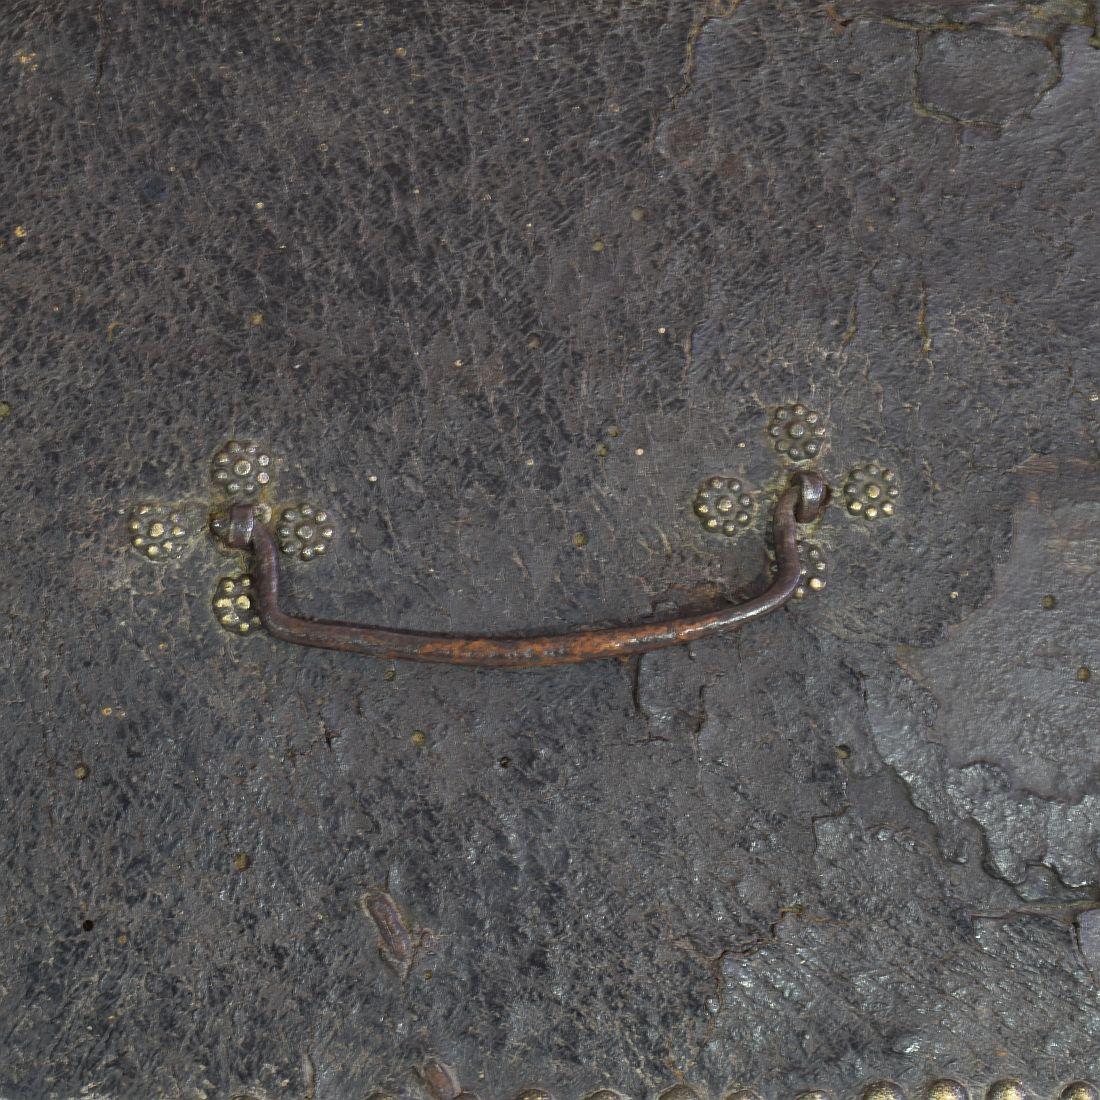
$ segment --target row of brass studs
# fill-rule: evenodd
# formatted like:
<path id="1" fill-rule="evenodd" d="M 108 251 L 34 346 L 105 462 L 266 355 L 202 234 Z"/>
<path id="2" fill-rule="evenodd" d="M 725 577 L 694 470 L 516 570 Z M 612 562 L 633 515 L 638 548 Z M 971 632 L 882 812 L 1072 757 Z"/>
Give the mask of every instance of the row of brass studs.
<path id="1" fill-rule="evenodd" d="M 912 1093 L 915 1100 L 1033 1100 L 1019 1079 L 1000 1079 L 984 1088 L 971 1089 L 957 1080 L 941 1078 Z M 906 1092 L 895 1082 L 882 1080 L 867 1085 L 857 1094 L 860 1100 L 908 1100 Z M 1057 1095 L 1057 1100 L 1100 1100 L 1100 1090 L 1090 1082 L 1079 1080 L 1065 1085 Z M 706 1091 L 691 1085 L 677 1084 L 660 1093 L 657 1100 L 706 1100 Z M 625 1094 L 611 1088 L 604 1088 L 584 1095 L 583 1100 L 630 1100 Z M 529 1088 L 517 1093 L 513 1100 L 555 1100 L 552 1092 L 539 1088 Z M 739 1089 L 724 1093 L 721 1100 L 760 1100 L 760 1094 L 750 1089 Z M 793 1094 L 793 1100 L 832 1100 L 831 1094 L 823 1090 L 809 1089 Z M 460 1089 L 453 1100 L 478 1100 L 476 1094 Z M 389 1093 L 373 1092 L 367 1100 L 395 1100 Z"/>

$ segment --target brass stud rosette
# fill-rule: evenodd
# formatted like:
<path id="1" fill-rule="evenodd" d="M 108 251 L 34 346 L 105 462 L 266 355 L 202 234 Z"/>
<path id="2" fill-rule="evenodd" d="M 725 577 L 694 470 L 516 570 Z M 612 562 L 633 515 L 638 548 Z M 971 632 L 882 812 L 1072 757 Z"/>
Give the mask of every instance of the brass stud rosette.
<path id="1" fill-rule="evenodd" d="M 307 562 L 326 553 L 335 533 L 328 512 L 306 502 L 283 508 L 276 525 L 276 536 L 282 553 Z"/>
<path id="2" fill-rule="evenodd" d="M 900 491 L 895 473 L 880 464 L 872 462 L 852 469 L 847 476 L 842 493 L 845 508 L 850 515 L 872 521 L 882 517 L 889 517 L 895 514 Z"/>
<path id="3" fill-rule="evenodd" d="M 799 556 L 802 563 L 800 582 L 793 594 L 794 599 L 802 600 L 811 594 L 821 592 L 827 585 L 825 574 L 827 565 L 822 549 L 813 543 L 798 538 Z M 774 574 L 778 571 L 777 566 L 773 563 L 770 570 Z"/>
<path id="4" fill-rule="evenodd" d="M 259 630 L 260 622 L 253 591 L 253 582 L 251 576 L 243 574 L 233 576 L 224 577 L 218 582 L 212 601 L 213 609 L 220 625 L 232 634 L 246 635 Z"/>
<path id="5" fill-rule="evenodd" d="M 175 506 L 146 502 L 138 505 L 129 515 L 127 526 L 130 542 L 134 549 L 152 561 L 163 561 L 179 559 L 188 541 L 194 533 L 193 526 L 183 510 Z"/>
<path id="6" fill-rule="evenodd" d="M 231 440 L 215 454 L 211 468 L 211 476 L 214 484 L 232 498 L 246 500 L 255 497 L 271 481 L 273 461 L 271 454 L 256 442 Z"/>
<path id="7" fill-rule="evenodd" d="M 768 427 L 768 433 L 773 439 L 774 449 L 792 462 L 804 462 L 815 458 L 820 452 L 826 432 L 823 416 L 800 402 L 776 407 Z"/>
<path id="8" fill-rule="evenodd" d="M 751 524 L 756 508 L 754 496 L 739 477 L 715 475 L 707 479 L 699 488 L 694 498 L 693 509 L 706 530 L 729 537 L 735 536 Z"/>

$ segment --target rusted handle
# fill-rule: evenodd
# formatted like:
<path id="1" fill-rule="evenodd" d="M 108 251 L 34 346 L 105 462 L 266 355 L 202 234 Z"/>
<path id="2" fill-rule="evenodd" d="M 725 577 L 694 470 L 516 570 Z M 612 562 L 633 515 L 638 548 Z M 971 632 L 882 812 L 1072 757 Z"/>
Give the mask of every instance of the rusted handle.
<path id="1" fill-rule="evenodd" d="M 386 629 L 364 625 L 302 618 L 285 613 L 279 606 L 279 565 L 276 541 L 250 505 L 233 505 L 227 521 L 215 530 L 231 549 L 252 550 L 254 587 L 260 620 L 272 637 L 295 644 L 363 654 L 381 659 L 400 659 L 488 668 L 517 668 L 558 665 L 628 655 L 682 644 L 725 632 L 781 608 L 792 596 L 800 583 L 801 571 L 796 534 L 797 524 L 812 522 L 826 505 L 827 489 L 819 473 L 799 470 L 778 499 L 772 522 L 778 571 L 771 586 L 760 595 L 738 605 L 703 614 L 629 626 L 587 628 L 563 634 L 522 637 L 468 637 Z"/>

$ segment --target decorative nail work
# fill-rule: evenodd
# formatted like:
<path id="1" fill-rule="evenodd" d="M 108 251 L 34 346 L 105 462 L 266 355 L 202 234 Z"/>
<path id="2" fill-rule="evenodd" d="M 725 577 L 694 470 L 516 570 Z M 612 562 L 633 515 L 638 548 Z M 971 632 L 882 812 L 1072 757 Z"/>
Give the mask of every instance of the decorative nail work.
<path id="1" fill-rule="evenodd" d="M 748 527 L 751 522 L 756 509 L 754 496 L 739 477 L 715 475 L 709 478 L 700 486 L 694 498 L 693 509 L 705 528 L 709 531 L 731 537 Z"/>
<path id="2" fill-rule="evenodd" d="M 895 1083 L 891 1081 L 876 1081 L 866 1087 L 862 1094 L 862 1100 L 905 1100 L 905 1095 L 902 1089 Z"/>
<path id="3" fill-rule="evenodd" d="M 925 1100 L 969 1100 L 967 1089 L 958 1081 L 950 1079 L 941 1079 L 933 1082 L 925 1091 Z"/>
<path id="4" fill-rule="evenodd" d="M 284 508 L 275 527 L 281 553 L 290 556 L 296 556 L 303 561 L 309 561 L 327 552 L 334 534 L 328 513 L 307 503 Z"/>
<path id="5" fill-rule="evenodd" d="M 800 402 L 776 407 L 768 427 L 768 433 L 773 437 L 775 450 L 794 462 L 809 461 L 819 454 L 826 432 L 822 416 Z"/>
<path id="6" fill-rule="evenodd" d="M 792 595 L 797 599 L 803 599 L 812 592 L 820 592 L 826 585 L 826 562 L 823 551 L 815 544 L 798 538 L 799 556 L 802 563 L 801 582 Z M 774 575 L 778 570 L 774 562 L 771 567 L 771 571 Z M 889 1100 L 885 1096 L 877 1100 Z"/>
<path id="7" fill-rule="evenodd" d="M 995 1082 L 988 1088 L 986 1095 L 986 1100 L 1026 1100 L 1026 1093 L 1019 1081 L 1008 1079 Z"/>
<path id="8" fill-rule="evenodd" d="M 759 1100 L 759 1094 L 750 1089 L 740 1088 L 724 1093 L 711 1093 L 699 1086 L 678 1083 L 661 1092 L 657 1100 L 705 1100 L 709 1096 L 722 1096 L 723 1100 Z M 969 1100 L 970 1093 L 960 1082 L 950 1079 L 939 1079 L 911 1093 L 916 1100 Z M 866 1086 L 861 1091 L 841 1094 L 859 1096 L 861 1100 L 906 1100 L 906 1093 L 896 1082 L 881 1079 Z M 1019 1081 L 1007 1079 L 990 1084 L 984 1093 L 984 1100 L 1025 1100 L 1028 1094 Z M 1074 1081 L 1064 1087 L 1057 1100 L 1097 1100 L 1100 1094 L 1094 1085 L 1085 1081 Z M 515 1100 L 553 1100 L 553 1095 L 548 1090 L 538 1087 L 529 1087 L 513 1095 Z M 584 1100 L 627 1100 L 624 1093 L 605 1087 L 584 1095 Z M 793 1100 L 832 1100 L 831 1094 L 823 1090 L 812 1088 L 793 1094 Z M 391 1100 L 390 1093 L 374 1092 L 367 1100 Z M 462 1091 L 454 1099 L 476 1100 L 472 1093 Z M 777 1093 L 778 1100 L 782 1100 L 784 1093 Z"/>
<path id="9" fill-rule="evenodd" d="M 230 496 L 239 499 L 249 499 L 256 496 L 271 481 L 272 456 L 256 442 L 230 440 L 213 458 L 211 473 L 213 482 Z"/>
<path id="10" fill-rule="evenodd" d="M 1060 1100 L 1100 1100 L 1100 1094 L 1096 1087 L 1085 1081 L 1077 1081 L 1069 1084 L 1065 1087 L 1060 1095 Z"/>
<path id="11" fill-rule="evenodd" d="M 232 634 L 247 635 L 259 629 L 259 618 L 252 589 L 252 579 L 247 573 L 223 578 L 218 583 L 212 602 L 215 614 L 221 626 Z"/>
<path id="12" fill-rule="evenodd" d="M 164 505 L 148 502 L 138 505 L 131 513 L 128 520 L 128 530 L 131 544 L 137 551 L 153 561 L 165 561 L 179 558 L 193 534 L 193 526 L 182 509 L 174 505 Z"/>
<path id="13" fill-rule="evenodd" d="M 811 543 L 803 543 L 801 557 L 804 563 L 801 573 L 802 582 L 793 594 L 796 599 L 803 599 L 810 592 L 820 592 L 827 584 L 824 574 L 826 569 L 826 562 L 823 554 L 819 547 Z M 875 1098 L 875 1100 L 890 1100 L 884 1096 Z"/>
<path id="14" fill-rule="evenodd" d="M 336 530 L 329 513 L 308 502 L 284 505 L 272 524 L 272 505 L 256 500 L 271 484 L 274 468 L 272 454 L 258 441 L 229 440 L 212 459 L 211 479 L 220 492 L 209 505 L 176 506 L 142 502 L 128 517 L 128 534 L 135 549 L 153 561 L 180 557 L 192 535 L 207 522 L 216 542 L 246 549 L 245 530 L 230 532 L 228 518 L 233 505 L 241 506 L 240 522 L 263 523 L 262 537 L 274 541 L 282 555 L 307 562 L 329 552 Z M 732 538 L 753 525 L 756 518 L 757 494 L 738 474 L 715 474 L 700 484 L 693 499 L 693 510 L 707 531 Z M 768 428 L 776 451 L 793 463 L 806 462 L 819 454 L 827 432 L 821 415 L 800 402 L 775 406 Z M 871 520 L 894 514 L 900 493 L 895 474 L 875 461 L 851 468 L 840 495 L 849 514 Z M 243 574 L 220 580 L 212 604 L 220 625 L 236 635 L 247 635 L 261 628 L 250 577 Z M 819 546 L 799 541 L 802 568 L 793 597 L 800 600 L 826 586 L 826 560 Z M 969 1100 L 965 1090 L 957 1094 L 941 1081 L 942 1095 L 928 1093 L 928 1100 Z M 793 480 L 822 479 L 819 470 L 787 471 Z M 575 532 L 572 545 L 579 548 L 589 542 L 586 532 Z M 1023 1095 L 992 1095 L 987 1100 L 1024 1100 Z M 1062 1100 L 1100 1100 L 1100 1096 L 1081 1094 Z M 667 1096 L 663 1100 L 699 1100 L 697 1095 Z M 821 511 L 820 491 L 814 503 L 813 518 Z M 899 1100 L 884 1093 L 864 1100 Z M 618 436 L 620 429 L 613 425 L 606 434 Z"/>
<path id="15" fill-rule="evenodd" d="M 900 491 L 894 472 L 877 463 L 869 463 L 852 469 L 848 474 L 843 490 L 843 498 L 846 509 L 850 515 L 871 520 L 894 515 Z"/>

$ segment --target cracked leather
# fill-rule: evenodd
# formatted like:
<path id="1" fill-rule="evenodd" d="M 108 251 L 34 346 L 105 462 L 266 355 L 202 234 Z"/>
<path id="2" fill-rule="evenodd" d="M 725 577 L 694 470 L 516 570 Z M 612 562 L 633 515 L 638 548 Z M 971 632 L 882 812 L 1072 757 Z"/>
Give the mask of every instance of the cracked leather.
<path id="1" fill-rule="evenodd" d="M 1089 4 L 693 4 L 103 3 L 10 3 L 0 15 L 4 93 L 0 541 L 5 899 L 0 944 L 1 1087 L 6 1097 L 443 1095 L 461 1088 L 492 1098 L 535 1085 L 568 1097 L 605 1086 L 639 1097 L 681 1081 L 779 1096 L 810 1085 L 844 1096 L 877 1077 L 914 1089 L 943 1073 L 977 1085 L 1011 1075 L 1046 1093 L 1100 1065 L 1100 940 L 1094 928 L 1100 788 L 1094 757 L 1100 658 L 1098 448 L 1100 58 Z M 226 635 L 209 611 L 212 582 L 238 564 L 205 541 L 178 562 L 156 567 L 127 548 L 124 519 L 134 500 L 206 500 L 210 457 L 228 437 L 262 439 L 279 455 L 278 497 L 322 502 L 342 523 L 333 554 L 288 574 L 288 599 L 318 615 L 460 631 L 524 632 L 699 606 L 768 575 L 762 532 L 728 541 L 706 534 L 689 507 L 701 477 L 731 471 L 769 487 L 781 472 L 764 430 L 771 406 L 801 398 L 825 414 L 830 432 L 820 463 L 835 485 L 854 462 L 888 462 L 904 488 L 896 516 L 871 527 L 834 508 L 816 536 L 830 563 L 827 590 L 733 636 L 639 659 L 516 674 L 401 666 Z"/>

